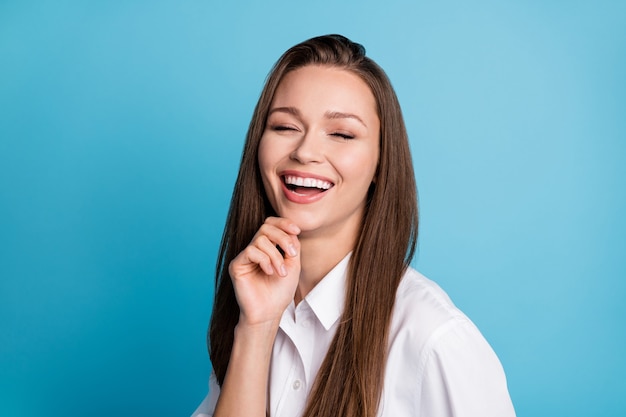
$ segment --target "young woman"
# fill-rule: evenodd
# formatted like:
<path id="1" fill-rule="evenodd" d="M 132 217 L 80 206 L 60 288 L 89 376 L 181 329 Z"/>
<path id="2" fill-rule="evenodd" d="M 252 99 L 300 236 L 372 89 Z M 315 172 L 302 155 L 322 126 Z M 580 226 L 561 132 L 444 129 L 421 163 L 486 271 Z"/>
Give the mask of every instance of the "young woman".
<path id="1" fill-rule="evenodd" d="M 506 417 L 515 415 L 508 393 L 504 374 L 498 359 L 476 327 L 438 286 L 408 266 L 415 251 L 418 221 L 416 190 L 407 136 L 398 100 L 384 71 L 366 56 L 364 48 L 340 35 L 313 38 L 289 49 L 273 67 L 252 117 L 219 254 L 216 276 L 217 288 L 208 340 L 213 368 L 208 395 L 193 416 L 358 417 L 449 416 Z"/>

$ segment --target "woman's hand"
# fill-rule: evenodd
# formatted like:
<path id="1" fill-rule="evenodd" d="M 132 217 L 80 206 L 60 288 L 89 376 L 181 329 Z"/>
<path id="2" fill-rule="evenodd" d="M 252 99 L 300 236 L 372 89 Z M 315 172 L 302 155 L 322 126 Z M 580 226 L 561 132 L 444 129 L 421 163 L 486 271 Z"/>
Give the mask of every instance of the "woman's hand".
<path id="1" fill-rule="evenodd" d="M 269 217 L 259 229 L 250 243 L 229 265 L 229 273 L 231 277 L 240 309 L 240 324 L 251 325 L 278 323 L 285 309 L 293 299 L 299 279 L 300 271 L 300 245 L 297 236 L 301 231 L 294 223 L 287 219 L 274 217 Z"/>
<path id="2" fill-rule="evenodd" d="M 246 248 L 233 259 L 229 266 L 229 272 L 240 309 L 239 322 L 235 329 L 234 340 L 229 363 L 215 411 L 215 416 L 266 416 L 267 384 L 273 344 L 282 314 L 294 297 L 300 274 L 300 243 L 297 237 L 301 230 L 292 222 L 283 218 L 271 217 L 266 219 Z"/>

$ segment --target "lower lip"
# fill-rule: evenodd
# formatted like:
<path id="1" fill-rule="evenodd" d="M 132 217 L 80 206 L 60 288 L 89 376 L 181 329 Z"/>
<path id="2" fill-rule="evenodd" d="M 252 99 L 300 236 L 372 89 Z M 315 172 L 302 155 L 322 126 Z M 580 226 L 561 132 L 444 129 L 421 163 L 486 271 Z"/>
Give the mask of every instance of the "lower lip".
<path id="1" fill-rule="evenodd" d="M 300 204 L 308 204 L 316 202 L 323 198 L 327 194 L 328 190 L 318 193 L 310 195 L 304 195 L 298 194 L 288 188 L 284 182 L 281 182 L 282 189 L 285 196 L 289 201 Z"/>

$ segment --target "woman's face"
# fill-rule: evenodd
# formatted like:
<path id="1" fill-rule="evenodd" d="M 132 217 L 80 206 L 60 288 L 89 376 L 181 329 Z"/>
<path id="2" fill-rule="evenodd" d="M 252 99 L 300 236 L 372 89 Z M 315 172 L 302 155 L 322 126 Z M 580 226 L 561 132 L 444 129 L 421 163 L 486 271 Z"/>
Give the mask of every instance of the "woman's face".
<path id="1" fill-rule="evenodd" d="M 348 71 L 332 67 L 309 65 L 288 73 L 279 84 L 270 108 L 265 130 L 259 145 L 259 163 L 264 187 L 270 202 L 278 215 L 294 221 L 302 230 L 302 237 L 322 234 L 328 237 L 354 240 L 358 234 L 364 212 L 368 190 L 374 178 L 379 158 L 380 126 L 375 99 L 370 89 L 360 77 Z"/>

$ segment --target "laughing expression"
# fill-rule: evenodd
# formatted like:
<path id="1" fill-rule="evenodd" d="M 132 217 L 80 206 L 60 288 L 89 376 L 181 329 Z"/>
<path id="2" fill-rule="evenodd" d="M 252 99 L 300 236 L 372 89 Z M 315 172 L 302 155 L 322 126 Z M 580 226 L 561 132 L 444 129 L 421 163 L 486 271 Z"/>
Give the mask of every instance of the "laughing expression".
<path id="1" fill-rule="evenodd" d="M 302 231 L 301 237 L 322 234 L 328 237 L 354 240 L 359 232 L 365 208 L 368 190 L 374 179 L 379 158 L 380 126 L 374 97 L 370 89 L 360 77 L 346 70 L 333 67 L 309 65 L 290 72 L 280 82 L 271 105 L 264 133 L 259 144 L 259 164 L 264 187 L 269 200 L 278 215 L 294 221 Z"/>

